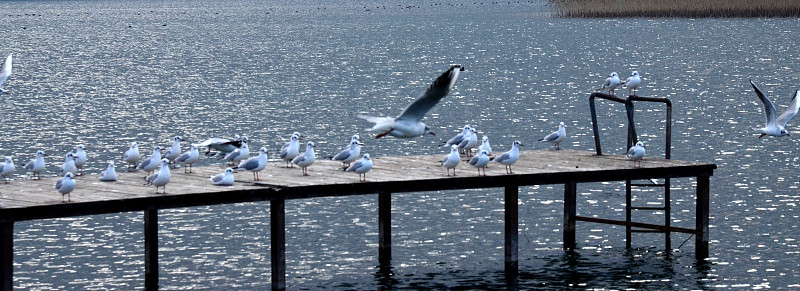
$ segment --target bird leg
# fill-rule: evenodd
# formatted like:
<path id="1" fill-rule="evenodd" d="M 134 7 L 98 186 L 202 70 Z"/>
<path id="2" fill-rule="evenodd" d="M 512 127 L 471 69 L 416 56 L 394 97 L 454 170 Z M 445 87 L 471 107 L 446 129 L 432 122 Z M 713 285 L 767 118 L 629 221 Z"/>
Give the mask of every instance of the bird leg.
<path id="1" fill-rule="evenodd" d="M 258 177 L 259 175 L 258 173 L 260 172 L 253 172 L 254 174 L 254 180 L 256 181 L 260 181 L 262 180 Z"/>
<path id="2" fill-rule="evenodd" d="M 765 133 L 760 133 L 762 134 L 758 137 L 761 138 L 767 134 Z"/>
<path id="3" fill-rule="evenodd" d="M 387 135 L 394 130 L 392 127 L 389 131 L 379 134 L 375 137 L 376 139 L 381 138 Z"/>

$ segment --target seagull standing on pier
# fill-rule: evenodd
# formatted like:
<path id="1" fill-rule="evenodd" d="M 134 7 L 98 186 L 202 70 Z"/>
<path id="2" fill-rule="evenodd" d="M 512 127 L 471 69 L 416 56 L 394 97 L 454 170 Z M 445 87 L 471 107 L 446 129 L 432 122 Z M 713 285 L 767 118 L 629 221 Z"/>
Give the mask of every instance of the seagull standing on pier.
<path id="1" fill-rule="evenodd" d="M 465 125 L 465 126 L 462 131 L 462 132 L 456 135 L 444 143 L 443 146 L 458 145 L 462 142 L 465 137 L 471 132 L 471 128 L 470 125 Z"/>
<path id="2" fill-rule="evenodd" d="M 482 151 L 483 150 L 487 151 L 490 156 L 491 156 L 493 152 L 490 144 L 488 136 L 483 135 L 481 144 L 478 148 L 478 152 Z"/>
<path id="3" fill-rule="evenodd" d="M 458 150 L 458 146 L 456 145 L 451 145 L 451 152 L 447 155 L 445 157 L 442 161 L 441 164 L 446 170 L 447 171 L 447 175 L 450 176 L 450 169 L 453 169 L 453 176 L 456 176 L 456 168 L 460 162 L 460 156 Z"/>
<path id="4" fill-rule="evenodd" d="M 87 162 L 87 157 L 85 151 L 85 147 L 83 144 L 79 144 L 76 148 L 74 155 L 75 157 L 75 164 L 76 168 L 80 171 L 75 175 L 78 176 L 82 176 L 82 170 L 85 165 Z"/>
<path id="5" fill-rule="evenodd" d="M 358 117 L 376 124 L 368 130 L 382 132 L 375 137 L 380 138 L 389 135 L 399 138 L 412 138 L 421 136 L 425 134 L 435 135 L 421 120 L 427 112 L 437 104 L 442 98 L 446 96 L 455 84 L 459 75 L 459 72 L 465 69 L 459 65 L 454 65 L 434 81 L 421 97 L 418 98 L 407 107 L 397 118 L 385 117 L 375 117 L 362 115 L 358 115 Z"/>
<path id="6" fill-rule="evenodd" d="M 544 142 L 549 142 L 555 144 L 555 148 L 556 150 L 560 150 L 560 143 L 565 139 L 566 135 L 565 128 L 565 124 L 562 122 L 560 122 L 558 130 L 554 132 L 539 140 L 539 141 Z"/>
<path id="7" fill-rule="evenodd" d="M 71 197 L 70 193 L 74 190 L 76 186 L 76 182 L 73 178 L 73 172 L 68 172 L 64 177 L 59 179 L 56 183 L 54 187 L 62 196 L 62 203 L 67 202 L 71 202 Z M 64 195 L 67 195 L 68 199 L 67 201 L 64 201 Z"/>
<path id="8" fill-rule="evenodd" d="M 293 167 L 292 160 L 299 155 L 299 141 L 302 137 L 301 133 L 296 132 L 290 137 L 290 141 L 285 143 L 281 149 L 279 153 L 279 157 L 286 162 L 286 167 Z"/>
<path id="9" fill-rule="evenodd" d="M 168 159 L 170 163 L 171 164 L 172 164 L 174 169 L 174 162 L 181 154 L 181 141 L 185 141 L 179 136 L 175 136 L 177 137 L 174 137 L 172 146 L 164 153 L 164 158 Z"/>
<path id="10" fill-rule="evenodd" d="M 232 186 L 234 183 L 235 179 L 233 174 L 234 170 L 233 169 L 229 167 L 230 168 L 226 168 L 225 172 L 222 174 L 215 175 L 210 177 L 209 179 L 212 183 L 213 184 L 219 186 Z"/>
<path id="11" fill-rule="evenodd" d="M 65 160 L 61 167 L 61 171 L 59 176 L 64 176 L 68 173 L 73 173 L 74 176 L 77 172 L 77 168 L 75 164 L 75 158 L 74 154 L 70 152 L 66 155 Z"/>
<path id="12" fill-rule="evenodd" d="M 339 153 L 332 158 L 332 160 L 340 161 L 342 162 L 343 170 L 348 168 L 352 162 L 356 160 L 360 154 L 361 146 L 364 145 L 357 140 L 352 140 L 349 146 Z"/>
<path id="13" fill-rule="evenodd" d="M 359 174 L 359 178 L 360 182 L 366 182 L 366 173 L 372 169 L 373 163 L 371 159 L 369 154 L 364 154 L 361 160 L 354 163 L 345 170 L 348 172 L 355 172 Z M 361 178 L 363 174 L 363 179 Z"/>
<path id="14" fill-rule="evenodd" d="M 140 155 L 138 148 L 138 143 L 134 141 L 135 142 L 131 142 L 130 147 L 125 153 L 123 156 L 123 160 L 128 164 L 128 171 L 131 172 L 131 171 L 136 169 L 136 164 L 139 160 L 141 156 Z"/>
<path id="15" fill-rule="evenodd" d="M 641 79 L 638 72 L 637 71 L 633 71 L 631 75 L 627 80 L 622 83 L 623 87 L 627 88 L 629 91 L 630 95 L 636 95 L 636 90 L 640 84 L 641 83 Z"/>
<path id="16" fill-rule="evenodd" d="M 100 176 L 97 178 L 101 181 L 107 181 L 105 182 L 113 181 L 117 181 L 118 177 L 118 176 L 115 169 L 115 163 L 112 161 L 108 161 L 108 166 L 106 170 L 102 172 Z"/>
<path id="17" fill-rule="evenodd" d="M 315 162 L 315 155 L 314 148 L 315 146 L 313 142 L 308 142 L 307 144 L 305 153 L 294 158 L 291 162 L 301 167 L 302 169 L 303 176 L 309 176 L 307 172 L 307 168 Z"/>
<path id="18" fill-rule="evenodd" d="M 635 165 L 638 160 L 638 164 L 637 168 L 642 166 L 641 165 L 641 161 L 643 157 L 644 157 L 646 152 L 643 144 L 640 140 L 639 142 L 637 142 L 635 146 L 631 147 L 627 153 L 626 156 L 634 162 Z"/>
<path id="19" fill-rule="evenodd" d="M 247 141 L 242 141 L 242 142 L 241 146 L 237 149 L 227 154 L 224 158 L 224 160 L 226 160 L 228 164 L 234 165 L 239 162 L 249 157 L 249 147 Z"/>
<path id="20" fill-rule="evenodd" d="M 759 137 L 760 138 L 766 135 L 774 136 L 778 137 L 790 135 L 785 128 L 788 121 L 795 116 L 800 108 L 800 92 L 796 90 L 792 98 L 792 102 L 788 108 L 779 116 L 776 117 L 776 109 L 771 100 L 764 95 L 754 83 L 750 79 L 750 84 L 754 89 L 759 99 L 764 107 L 765 121 L 765 127 L 760 129 L 762 133 Z"/>
<path id="21" fill-rule="evenodd" d="M 514 141 L 512 145 L 512 149 L 492 159 L 492 161 L 505 165 L 507 174 L 513 174 L 511 169 L 511 165 L 515 163 L 519 158 L 519 146 L 523 146 L 520 141 Z"/>
<path id="22" fill-rule="evenodd" d="M 27 171 L 32 172 L 32 178 L 40 179 L 41 172 L 45 171 L 45 165 L 44 156 L 47 156 L 44 151 L 37 151 L 36 157 L 27 163 L 24 167 Z"/>
<path id="23" fill-rule="evenodd" d="M 203 147 L 207 147 L 207 151 L 205 153 L 206 157 L 211 155 L 211 150 L 214 149 L 218 151 L 217 156 L 222 157 L 240 147 L 243 141 L 248 141 L 247 137 L 240 138 L 240 135 L 235 135 L 234 139 L 232 140 L 221 138 L 210 138 L 198 144 L 195 144 L 198 148 Z"/>
<path id="24" fill-rule="evenodd" d="M 8 92 L 4 89 L 2 87 L 3 84 L 11 74 L 12 72 L 12 61 L 13 57 L 11 56 L 14 54 L 9 54 L 2 65 L 2 68 L 0 68 L 0 95 L 4 94 L 8 94 Z"/>
<path id="25" fill-rule="evenodd" d="M 142 162 L 137 168 L 143 170 L 149 174 L 159 168 L 160 162 L 162 158 L 161 152 L 162 148 L 160 146 L 156 146 L 153 151 L 153 154 L 147 159 Z"/>
<path id="26" fill-rule="evenodd" d="M 262 171 L 266 166 L 268 161 L 267 150 L 265 147 L 262 147 L 259 152 L 259 155 L 256 157 L 252 157 L 246 160 L 241 162 L 238 166 L 237 170 L 245 170 L 253 172 L 255 182 L 261 180 L 258 176 L 260 171 Z"/>
<path id="27" fill-rule="evenodd" d="M 165 185 L 169 182 L 171 175 L 169 165 L 169 161 L 166 159 L 161 159 L 160 170 L 146 177 L 145 180 L 148 182 L 144 185 L 152 186 L 156 186 L 156 194 L 160 194 L 158 191 L 159 187 L 163 187 L 163 194 L 166 194 L 166 189 Z"/>
<path id="28" fill-rule="evenodd" d="M 488 157 L 488 152 L 484 151 L 482 151 L 467 162 L 471 165 L 479 169 L 478 170 L 479 176 L 481 175 L 481 169 L 483 169 L 483 176 L 486 176 L 485 169 L 488 164 L 490 160 L 489 155 Z"/>
<path id="29" fill-rule="evenodd" d="M 2 176 L 4 181 L 4 183 L 8 183 L 7 178 L 12 175 L 15 171 L 15 166 L 13 160 L 11 156 L 6 156 L 6 159 L 5 163 L 0 163 L 0 176 Z"/>
<path id="30" fill-rule="evenodd" d="M 199 152 L 196 145 L 192 145 L 189 151 L 185 152 L 179 156 L 175 161 L 184 165 L 184 172 L 187 173 L 192 173 L 192 165 L 199 160 Z M 186 165 L 188 165 L 188 172 L 187 172 Z"/>
<path id="31" fill-rule="evenodd" d="M 608 90 L 610 95 L 614 95 L 614 91 L 620 84 L 621 83 L 618 75 L 616 72 L 612 72 L 611 74 L 605 81 L 601 88 L 597 89 L 598 90 Z"/>

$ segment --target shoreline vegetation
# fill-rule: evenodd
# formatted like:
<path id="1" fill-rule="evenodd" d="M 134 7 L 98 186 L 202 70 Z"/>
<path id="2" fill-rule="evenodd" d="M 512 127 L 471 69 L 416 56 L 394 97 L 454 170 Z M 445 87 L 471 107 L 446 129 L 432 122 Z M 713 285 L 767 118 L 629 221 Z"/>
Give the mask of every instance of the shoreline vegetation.
<path id="1" fill-rule="evenodd" d="M 800 17 L 800 0 L 547 0 L 552 16 L 567 18 L 605 18 L 642 17 L 669 18 L 674 17 L 697 18 L 762 17 Z"/>

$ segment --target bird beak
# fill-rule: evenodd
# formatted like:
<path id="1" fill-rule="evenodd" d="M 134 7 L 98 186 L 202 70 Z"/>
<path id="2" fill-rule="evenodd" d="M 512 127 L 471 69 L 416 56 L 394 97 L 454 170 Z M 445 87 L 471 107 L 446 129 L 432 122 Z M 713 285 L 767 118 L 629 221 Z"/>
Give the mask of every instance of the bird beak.
<path id="1" fill-rule="evenodd" d="M 358 144 L 361 146 L 365 145 L 364 144 L 359 142 Z"/>
<path id="2" fill-rule="evenodd" d="M 434 135 L 432 136 L 436 136 L 436 134 L 434 132 L 430 131 L 429 130 L 429 134 Z"/>

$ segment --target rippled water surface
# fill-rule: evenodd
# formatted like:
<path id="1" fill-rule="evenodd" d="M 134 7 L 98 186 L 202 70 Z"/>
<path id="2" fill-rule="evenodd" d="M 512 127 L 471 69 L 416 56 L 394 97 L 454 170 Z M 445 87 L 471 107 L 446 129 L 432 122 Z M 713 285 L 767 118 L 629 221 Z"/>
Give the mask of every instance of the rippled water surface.
<path id="1" fill-rule="evenodd" d="M 565 122 L 570 137 L 562 147 L 593 151 L 588 95 L 613 70 L 626 77 L 635 69 L 644 77 L 640 95 L 671 98 L 674 105 L 673 158 L 716 163 L 719 167 L 711 181 L 711 257 L 706 264 L 695 264 L 693 239 L 684 234 L 673 234 L 674 253 L 664 254 L 662 235 L 634 234 L 633 250 L 626 250 L 624 228 L 578 222 L 578 252 L 562 252 L 563 185 L 525 187 L 520 190 L 520 276 L 508 280 L 503 273 L 503 191 L 492 189 L 396 194 L 393 198 L 393 261 L 391 271 L 377 269 L 377 196 L 287 201 L 287 285 L 292 289 L 465 288 L 508 289 L 581 287 L 618 289 L 788 288 L 800 287 L 798 162 L 797 120 L 787 126 L 796 136 L 757 139 L 763 112 L 746 79 L 753 78 L 782 110 L 800 84 L 797 66 L 800 55 L 800 22 L 796 19 L 551 19 L 543 3 L 418 1 L 398 2 L 318 1 L 145 1 L 5 1 L 0 12 L 0 55 L 14 54 L 14 73 L 4 86 L 11 94 L 2 96 L 0 155 L 13 155 L 19 166 L 41 149 L 49 152 L 49 173 L 54 173 L 63 155 L 81 142 L 87 145 L 91 160 L 88 171 L 98 173 L 107 159 L 119 160 L 129 141 L 138 141 L 144 153 L 180 134 L 192 143 L 214 136 L 248 135 L 252 143 L 276 151 L 290 132 L 298 131 L 317 144 L 322 155 L 333 155 L 355 134 L 370 126 L 356 114 L 395 115 L 452 63 L 467 67 L 455 88 L 425 119 L 439 138 L 365 140 L 365 151 L 375 156 L 446 153 L 437 144 L 470 123 L 503 151 L 517 138 L 531 151 L 551 148 L 535 141 Z M 23 290 L 129 290 L 143 287 L 142 213 L 124 213 L 15 223 L 14 285 Z M 262 290 L 270 287 L 268 202 L 166 210 L 160 211 L 160 284 L 163 289 Z M 582 215 L 624 220 L 624 185 L 620 183 L 580 184 L 578 212 Z M 651 156 L 664 155 L 663 107 L 640 105 L 638 128 Z M 599 105 L 606 152 L 624 153 L 624 110 L 618 106 Z M 694 179 L 673 180 L 673 226 L 694 226 Z M 636 204 L 654 205 L 664 201 L 657 192 L 636 192 Z M 635 212 L 637 221 L 657 222 L 662 218 Z M 21 172 L 12 183 L 26 183 Z"/>

